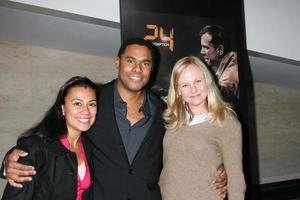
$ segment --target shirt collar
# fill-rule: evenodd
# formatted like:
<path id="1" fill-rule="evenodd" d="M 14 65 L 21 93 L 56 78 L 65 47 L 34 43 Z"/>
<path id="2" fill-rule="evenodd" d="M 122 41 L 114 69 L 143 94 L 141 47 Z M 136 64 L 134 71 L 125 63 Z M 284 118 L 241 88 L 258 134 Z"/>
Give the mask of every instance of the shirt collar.
<path id="1" fill-rule="evenodd" d="M 146 117 L 151 115 L 149 104 L 149 95 L 144 87 L 142 91 L 144 96 L 144 101 L 141 107 L 140 106 L 140 111 L 142 111 Z M 114 102 L 115 106 L 124 108 L 124 107 L 126 108 L 127 103 L 122 99 L 117 89 L 116 82 L 115 80 L 114 93 Z"/>

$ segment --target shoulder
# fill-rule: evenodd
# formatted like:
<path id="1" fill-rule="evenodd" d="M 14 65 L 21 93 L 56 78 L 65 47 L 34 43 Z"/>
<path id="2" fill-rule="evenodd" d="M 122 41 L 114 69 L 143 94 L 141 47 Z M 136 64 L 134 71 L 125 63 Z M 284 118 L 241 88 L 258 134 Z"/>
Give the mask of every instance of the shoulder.
<path id="1" fill-rule="evenodd" d="M 17 146 L 18 148 L 22 148 L 22 150 L 30 149 L 39 148 L 42 146 L 45 146 L 46 142 L 46 139 L 36 134 L 34 135 L 32 135 L 24 137 L 19 138 L 17 142 Z"/>
<path id="2" fill-rule="evenodd" d="M 233 113 L 229 112 L 230 113 L 226 113 L 225 118 L 225 119 L 221 128 L 222 130 L 222 135 L 225 134 L 229 140 L 230 137 L 231 138 L 240 138 L 242 134 L 242 131 L 241 124 L 237 118 Z"/>
<path id="3" fill-rule="evenodd" d="M 115 79 L 107 83 L 103 84 L 97 84 L 98 86 L 99 93 L 101 96 L 101 93 L 104 93 L 108 91 L 113 91 L 115 82 Z"/>
<path id="4" fill-rule="evenodd" d="M 19 139 L 17 143 L 17 148 L 22 150 L 28 153 L 28 156 L 20 158 L 19 161 L 20 162 L 24 164 L 28 164 L 33 165 L 38 168 L 41 167 L 41 166 L 44 162 L 46 154 L 44 153 L 46 152 L 45 150 L 48 143 L 48 140 L 38 135 L 32 135 L 30 136 L 24 137 Z"/>
<path id="5" fill-rule="evenodd" d="M 198 126 L 196 125 L 194 126 L 183 126 L 179 128 L 166 129 L 166 134 L 171 135 L 177 135 L 175 136 L 180 135 L 186 133 L 188 130 L 189 132 L 194 130 L 191 130 L 196 127 Z"/>
<path id="6" fill-rule="evenodd" d="M 147 96 L 151 102 L 152 102 L 156 105 L 160 107 L 162 108 L 160 109 L 165 109 L 166 107 L 166 103 L 156 94 L 150 90 L 149 89 L 145 89 Z"/>
<path id="7" fill-rule="evenodd" d="M 99 95 L 98 100 L 99 98 L 99 104 L 103 104 L 103 102 L 107 102 L 110 103 L 114 96 L 114 90 L 115 80 L 112 80 L 111 82 L 101 85 L 99 85 Z"/>
<path id="8" fill-rule="evenodd" d="M 116 82 L 117 79 L 115 79 L 111 80 L 111 81 L 104 84 L 99 85 L 99 89 L 102 90 L 107 90 L 114 89 Z"/>
<path id="9" fill-rule="evenodd" d="M 239 121 L 234 113 L 230 111 L 229 111 L 225 113 L 225 117 L 224 124 L 233 128 L 240 128 L 241 126 L 241 125 L 240 121 Z"/>

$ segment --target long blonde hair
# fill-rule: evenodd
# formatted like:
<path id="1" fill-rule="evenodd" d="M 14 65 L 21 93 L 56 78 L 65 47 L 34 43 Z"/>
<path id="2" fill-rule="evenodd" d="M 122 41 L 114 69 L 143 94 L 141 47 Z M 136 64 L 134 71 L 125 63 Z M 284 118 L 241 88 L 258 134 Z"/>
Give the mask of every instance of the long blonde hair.
<path id="1" fill-rule="evenodd" d="M 183 126 L 187 126 L 190 121 L 190 114 L 188 106 L 184 103 L 182 98 L 178 92 L 178 80 L 184 69 L 191 65 L 198 66 L 201 71 L 203 72 L 206 85 L 208 90 L 207 103 L 207 109 L 210 116 L 210 121 L 217 121 L 221 126 L 225 118 L 225 113 L 230 113 L 234 112 L 229 104 L 225 102 L 222 98 L 221 94 L 215 81 L 211 73 L 203 62 L 198 58 L 194 56 L 187 56 L 189 57 L 184 57 L 177 61 L 173 68 L 171 75 L 169 88 L 168 92 L 167 107 L 166 111 L 162 114 L 165 121 L 165 125 L 167 129 L 177 129 Z"/>

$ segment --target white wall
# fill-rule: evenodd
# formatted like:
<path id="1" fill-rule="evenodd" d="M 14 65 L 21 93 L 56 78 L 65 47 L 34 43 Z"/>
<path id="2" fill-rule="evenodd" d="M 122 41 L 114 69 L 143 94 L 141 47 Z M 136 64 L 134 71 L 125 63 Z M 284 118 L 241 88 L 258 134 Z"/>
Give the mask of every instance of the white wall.
<path id="1" fill-rule="evenodd" d="M 300 61 L 300 47 L 299 42 L 300 28 L 299 24 L 300 16 L 300 0 L 244 0 L 245 13 L 246 31 L 247 49 L 263 53 Z"/>
<path id="2" fill-rule="evenodd" d="M 120 22 L 119 5 L 119 0 L 13 0 L 11 1 L 42 7 L 67 12 L 81 15 L 86 16 L 102 19 L 115 22 Z"/>
<path id="3" fill-rule="evenodd" d="M 300 35 L 300 28 L 299 24 L 300 16 L 300 0 L 244 0 L 247 43 L 247 49 L 258 52 L 295 60 L 300 61 L 300 48 L 298 36 Z M 50 0 L 14 0 L 14 1 L 48 8 L 97 18 L 115 22 L 120 22 L 119 7 L 119 0 Z"/>

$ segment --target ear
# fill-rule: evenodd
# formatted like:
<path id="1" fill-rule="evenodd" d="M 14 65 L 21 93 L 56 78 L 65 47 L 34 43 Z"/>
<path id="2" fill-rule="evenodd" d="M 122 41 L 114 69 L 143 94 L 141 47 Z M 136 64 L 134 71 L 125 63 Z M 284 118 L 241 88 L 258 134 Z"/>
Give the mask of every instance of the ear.
<path id="1" fill-rule="evenodd" d="M 219 45 L 217 48 L 217 53 L 220 57 L 221 56 L 224 54 L 224 46 L 223 45 Z"/>
<path id="2" fill-rule="evenodd" d="M 118 57 L 120 56 L 116 57 L 115 62 L 115 66 L 118 71 L 119 69 L 120 61 L 120 57 Z"/>
<path id="3" fill-rule="evenodd" d="M 62 112 L 62 116 L 66 116 L 65 115 L 64 105 L 61 105 Z"/>

